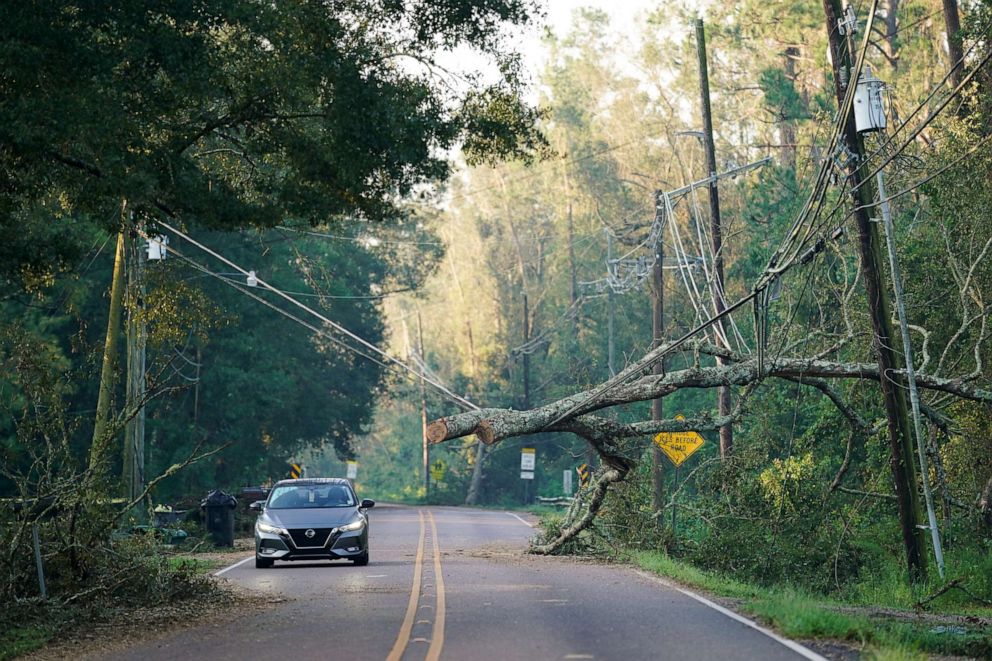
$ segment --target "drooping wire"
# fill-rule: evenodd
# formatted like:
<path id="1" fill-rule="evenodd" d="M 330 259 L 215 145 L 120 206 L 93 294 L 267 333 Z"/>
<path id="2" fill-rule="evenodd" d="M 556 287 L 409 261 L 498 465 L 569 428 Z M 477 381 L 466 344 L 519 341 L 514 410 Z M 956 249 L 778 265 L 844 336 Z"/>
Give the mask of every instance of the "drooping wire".
<path id="1" fill-rule="evenodd" d="M 282 291 L 276 288 L 255 275 L 258 286 L 270 291 L 320 320 L 340 333 L 355 341 L 373 353 L 378 355 L 418 378 L 422 378 L 434 388 L 453 401 L 466 408 L 473 410 L 480 409 L 476 404 L 456 394 L 442 384 L 431 379 L 425 379 L 424 375 L 412 368 L 404 362 L 396 358 L 339 324 Z M 249 276 L 249 271 L 225 257 L 220 253 L 197 241 L 185 233 L 163 221 L 159 220 L 158 224 L 177 235 L 196 247 L 245 275 Z"/>

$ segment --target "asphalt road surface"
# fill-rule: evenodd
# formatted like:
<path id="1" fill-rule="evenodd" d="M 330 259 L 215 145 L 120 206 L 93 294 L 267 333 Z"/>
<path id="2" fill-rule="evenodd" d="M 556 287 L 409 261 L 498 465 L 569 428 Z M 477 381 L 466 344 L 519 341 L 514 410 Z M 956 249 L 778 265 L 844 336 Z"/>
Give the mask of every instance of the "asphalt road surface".
<path id="1" fill-rule="evenodd" d="M 523 555 L 534 521 L 508 512 L 436 507 L 424 508 L 381 506 L 370 511 L 371 564 L 361 568 L 346 562 L 278 563 L 270 569 L 255 569 L 251 560 L 221 571 L 222 578 L 286 600 L 272 608 L 225 625 L 195 627 L 119 652 L 107 658 L 147 661 L 171 659 L 305 660 L 309 659 L 406 661 L 498 659 L 503 660 L 561 659 L 814 659 L 821 658 L 796 644 L 774 638 L 734 616 L 629 568 Z"/>

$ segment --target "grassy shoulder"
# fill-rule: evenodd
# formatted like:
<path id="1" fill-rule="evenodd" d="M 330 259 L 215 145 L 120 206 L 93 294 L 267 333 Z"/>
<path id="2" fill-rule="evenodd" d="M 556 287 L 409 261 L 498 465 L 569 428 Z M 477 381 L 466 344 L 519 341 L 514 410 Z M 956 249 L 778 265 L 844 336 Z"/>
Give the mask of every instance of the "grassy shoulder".
<path id="1" fill-rule="evenodd" d="M 647 571 L 716 596 L 733 600 L 734 609 L 752 616 L 792 639 L 824 639 L 848 642 L 865 651 L 869 658 L 886 659 L 924 658 L 928 655 L 960 655 L 974 657 L 987 657 L 992 654 L 992 635 L 988 631 L 987 614 L 947 617 L 881 606 L 856 607 L 814 596 L 792 588 L 768 588 L 751 585 L 723 575 L 705 571 L 674 559 L 661 552 L 643 551 L 631 553 L 632 563 Z"/>
<path id="2" fill-rule="evenodd" d="M 208 543 L 193 543 L 177 547 L 155 544 L 150 540 L 125 540 L 116 550 L 123 567 L 114 567 L 108 574 L 75 594 L 53 596 L 46 600 L 35 598 L 24 600 L 0 614 L 0 661 L 17 658 L 53 645 L 57 648 L 75 644 L 76 639 L 93 643 L 93 631 L 105 630 L 124 631 L 138 638 L 146 632 L 245 606 L 242 596 L 217 584 L 208 577 L 251 550 L 252 539 L 237 539 L 234 548 L 215 547 Z"/>
<path id="3" fill-rule="evenodd" d="M 55 632 L 52 627 L 37 625 L 29 625 L 27 626 L 14 626 L 0 632 L 0 661 L 6 661 L 37 650 L 45 646 L 54 637 Z"/>

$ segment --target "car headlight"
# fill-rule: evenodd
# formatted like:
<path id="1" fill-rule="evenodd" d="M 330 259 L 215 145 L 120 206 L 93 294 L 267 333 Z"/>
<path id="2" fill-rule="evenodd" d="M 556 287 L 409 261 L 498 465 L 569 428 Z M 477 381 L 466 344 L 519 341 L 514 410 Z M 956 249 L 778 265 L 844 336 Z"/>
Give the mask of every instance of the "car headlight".
<path id="1" fill-rule="evenodd" d="M 339 527 L 338 530 L 341 532 L 345 532 L 359 530 L 365 526 L 365 519 L 356 519 L 355 521 Z"/>
<path id="2" fill-rule="evenodd" d="M 283 528 L 259 521 L 257 521 L 256 526 L 257 530 L 262 533 L 275 534 L 287 534 Z"/>

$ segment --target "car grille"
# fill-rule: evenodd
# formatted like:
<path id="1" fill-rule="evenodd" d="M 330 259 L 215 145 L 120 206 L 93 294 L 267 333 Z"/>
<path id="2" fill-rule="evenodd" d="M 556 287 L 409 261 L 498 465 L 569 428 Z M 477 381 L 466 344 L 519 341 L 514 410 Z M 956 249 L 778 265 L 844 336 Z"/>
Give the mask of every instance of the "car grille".
<path id="1" fill-rule="evenodd" d="M 308 538 L 305 534 L 308 528 L 302 528 L 300 529 L 290 529 L 289 532 L 292 539 L 297 548 L 314 547 L 323 547 L 326 543 L 333 528 L 313 528 L 315 534 L 312 538 Z"/>

